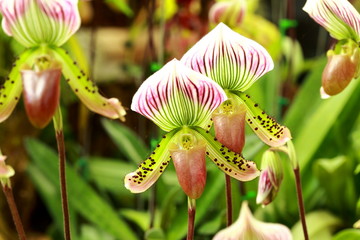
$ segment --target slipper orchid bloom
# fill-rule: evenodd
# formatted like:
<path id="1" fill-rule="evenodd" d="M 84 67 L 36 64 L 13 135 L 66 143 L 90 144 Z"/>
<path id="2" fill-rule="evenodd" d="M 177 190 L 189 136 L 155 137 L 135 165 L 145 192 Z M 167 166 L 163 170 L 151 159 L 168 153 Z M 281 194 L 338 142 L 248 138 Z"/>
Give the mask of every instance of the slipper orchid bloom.
<path id="1" fill-rule="evenodd" d="M 327 52 L 328 61 L 322 76 L 322 86 L 320 90 L 322 98 L 327 98 L 343 91 L 352 80 L 358 78 L 360 74 L 360 48 L 359 44 L 360 40 L 360 15 L 354 7 L 346 0 L 308 0 L 303 9 L 306 12 L 319 24 L 325 28 L 333 38 L 339 40 L 335 47 Z"/>
<path id="2" fill-rule="evenodd" d="M 117 98 L 107 99 L 100 95 L 96 86 L 76 64 L 61 46 L 80 28 L 80 18 L 77 6 L 79 0 L 0 0 L 0 11 L 3 17 L 2 26 L 5 33 L 15 39 L 27 49 L 17 59 L 3 86 L 0 87 L 0 122 L 6 120 L 12 112 L 20 98 L 21 92 L 23 92 L 26 111 L 31 123 L 38 128 L 44 128 L 52 118 L 59 104 L 60 88 L 60 80 L 63 75 L 75 93 L 90 110 L 110 118 L 119 118 L 124 120 L 125 111 Z"/>
<path id="3" fill-rule="evenodd" d="M 143 192 L 153 185 L 163 172 L 172 158 L 179 182 L 186 194 L 192 199 L 196 199 L 200 197 L 203 191 L 206 180 L 205 157 L 206 155 L 225 173 L 241 181 L 249 181 L 260 175 L 254 162 L 246 160 L 239 154 L 230 151 L 210 135 L 204 128 L 208 127 L 208 120 L 215 109 L 226 99 L 226 95 L 219 85 L 205 76 L 188 68 L 179 61 L 175 59 L 168 63 L 161 69 L 145 80 L 133 97 L 131 109 L 141 114 L 151 120 L 163 130 L 167 132 L 150 156 L 140 164 L 137 170 L 125 176 L 125 187 L 134 193 Z"/>
<path id="4" fill-rule="evenodd" d="M 231 150 L 237 152 L 241 152 L 244 144 L 244 126 L 245 120 L 252 129 L 265 144 L 274 147 L 283 146 L 291 137 L 290 131 L 285 127 L 280 125 L 271 117 L 259 108 L 258 104 L 252 101 L 249 95 L 244 92 L 256 81 L 267 72 L 273 69 L 274 64 L 268 52 L 260 45 L 254 41 L 240 35 L 232 30 L 224 24 L 220 23 L 210 32 L 206 35 L 185 54 L 181 60 L 188 67 L 209 77 L 222 87 L 226 93 L 228 98 L 214 113 L 212 117 L 214 124 L 217 139 Z"/>
<path id="5" fill-rule="evenodd" d="M 214 236 L 213 240 L 293 240 L 290 230 L 285 225 L 274 223 L 268 223 L 262 222 L 254 218 L 249 208 L 247 201 L 243 201 L 240 213 L 238 220 L 228 227 L 220 231 Z"/>

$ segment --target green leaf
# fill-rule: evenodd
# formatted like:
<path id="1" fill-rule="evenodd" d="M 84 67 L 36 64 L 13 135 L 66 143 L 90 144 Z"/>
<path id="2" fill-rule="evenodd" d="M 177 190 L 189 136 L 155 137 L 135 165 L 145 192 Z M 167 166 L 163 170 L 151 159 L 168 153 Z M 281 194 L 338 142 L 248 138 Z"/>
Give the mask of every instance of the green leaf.
<path id="1" fill-rule="evenodd" d="M 149 152 L 148 148 L 144 144 L 140 138 L 132 131 L 128 128 L 123 125 L 116 122 L 105 119 L 103 119 L 102 124 L 109 135 L 122 153 L 130 160 L 137 164 L 143 161 L 147 156 Z"/>
<path id="2" fill-rule="evenodd" d="M 153 228 L 146 231 L 145 236 L 145 240 L 166 240 L 165 234 L 164 233 L 162 229 L 158 228 Z"/>
<path id="3" fill-rule="evenodd" d="M 85 225 L 85 224 L 81 226 L 81 239 L 84 240 L 100 240 L 98 239 L 105 240 L 114 240 L 114 238 L 100 230 L 90 225 Z"/>
<path id="4" fill-rule="evenodd" d="M 150 216 L 149 212 L 144 212 L 131 209 L 122 209 L 120 212 L 121 216 L 131 221 L 141 228 L 144 231 L 149 228 L 150 222 Z"/>
<path id="5" fill-rule="evenodd" d="M 90 179 L 94 181 L 100 188 L 110 191 L 116 194 L 131 196 L 133 195 L 126 189 L 122 185 L 123 180 L 126 174 L 134 170 L 133 164 L 127 163 L 120 160 L 113 159 L 109 159 L 98 157 L 88 157 L 87 160 L 90 175 Z"/>
<path id="6" fill-rule="evenodd" d="M 60 189 L 55 186 L 44 175 L 34 164 L 30 163 L 28 166 L 27 171 L 32 181 L 38 190 L 40 195 L 44 201 L 57 228 L 59 232 L 63 233 L 63 221 L 61 203 Z M 75 213 L 71 208 L 69 212 L 71 221 L 70 223 L 71 235 L 73 240 L 79 239 L 76 233 L 76 218 Z"/>
<path id="7" fill-rule="evenodd" d="M 83 217 L 105 231 L 113 235 L 117 238 L 121 239 L 136 240 L 137 238 L 135 234 L 127 224 L 117 215 L 115 210 L 111 206 L 98 196 L 98 194 L 80 177 L 76 173 L 69 165 L 66 169 L 67 175 L 67 181 L 69 208 L 74 210 Z M 38 168 L 55 188 L 59 190 L 59 181 L 57 172 L 58 166 L 58 157 L 53 151 L 43 144 L 36 140 L 32 139 L 27 139 L 26 144 L 26 148 L 35 164 Z"/>
<path id="8" fill-rule="evenodd" d="M 333 237 L 332 240 L 356 240 L 360 239 L 360 229 L 347 229 L 340 232 Z"/>
<path id="9" fill-rule="evenodd" d="M 339 219 L 328 212 L 324 211 L 316 211 L 306 215 L 306 219 L 308 228 L 309 239 L 313 239 L 330 240 L 331 238 L 331 234 L 335 229 L 341 225 L 341 221 Z M 292 229 L 293 240 L 302 240 L 304 239 L 301 222 L 297 222 Z"/>

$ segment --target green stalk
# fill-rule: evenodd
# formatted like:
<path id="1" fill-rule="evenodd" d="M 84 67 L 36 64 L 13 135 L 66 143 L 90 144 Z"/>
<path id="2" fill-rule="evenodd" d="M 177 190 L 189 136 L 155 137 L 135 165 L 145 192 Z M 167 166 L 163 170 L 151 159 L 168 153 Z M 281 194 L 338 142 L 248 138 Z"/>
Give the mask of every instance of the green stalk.
<path id="1" fill-rule="evenodd" d="M 194 238 L 195 221 L 196 205 L 196 200 L 189 197 L 188 198 L 188 227 L 187 240 L 193 240 Z"/>

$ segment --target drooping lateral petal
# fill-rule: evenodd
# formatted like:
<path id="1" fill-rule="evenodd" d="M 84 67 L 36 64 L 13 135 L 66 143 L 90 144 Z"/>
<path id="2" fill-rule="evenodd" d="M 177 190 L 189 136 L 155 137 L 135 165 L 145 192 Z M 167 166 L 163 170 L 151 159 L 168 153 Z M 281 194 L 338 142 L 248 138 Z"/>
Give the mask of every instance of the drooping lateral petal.
<path id="1" fill-rule="evenodd" d="M 65 50 L 61 48 L 53 48 L 52 51 L 55 57 L 62 65 L 62 70 L 67 82 L 75 93 L 86 106 L 92 111 L 99 114 L 112 119 L 116 119 L 118 118 L 123 121 L 125 120 L 125 116 L 126 112 L 121 103 L 117 98 L 112 98 L 108 99 L 104 97 L 100 94 L 98 89 L 94 82 L 86 75 L 84 71 L 80 70 L 76 62 L 71 59 L 71 58 Z"/>
<path id="2" fill-rule="evenodd" d="M 144 192 L 154 184 L 163 172 L 169 163 L 170 159 L 170 155 L 169 146 L 172 142 L 173 137 L 177 131 L 175 130 L 170 132 L 163 136 L 163 138 L 157 146 L 157 147 L 152 153 L 145 161 L 141 163 L 136 171 L 130 173 L 125 176 L 124 181 L 125 187 L 131 191 L 131 192 L 136 193 Z"/>
<path id="3" fill-rule="evenodd" d="M 219 85 L 207 77 L 192 70 L 184 65 L 179 61 L 175 59 L 168 63 L 161 69 L 145 80 L 133 97 L 131 109 L 150 119 L 162 129 L 168 131 L 184 126 L 199 126 L 204 128 L 208 125 L 211 113 L 226 99 L 226 95 Z"/>
<path id="4" fill-rule="evenodd" d="M 248 181 L 252 180 L 257 177 L 260 173 L 256 166 L 256 163 L 252 161 L 244 159 L 242 155 L 231 151 L 219 142 L 210 134 L 202 128 L 197 127 L 195 133 L 200 140 L 201 138 L 206 141 L 207 150 L 206 154 L 223 172 L 232 177 L 240 181 Z"/>
<path id="5" fill-rule="evenodd" d="M 0 122 L 4 121 L 9 117 L 16 105 L 20 97 L 22 89 L 22 85 L 20 71 L 26 63 L 30 58 L 35 57 L 33 56 L 34 50 L 27 50 L 19 56 L 13 65 L 13 67 L 3 86 L 0 86 Z"/>
<path id="6" fill-rule="evenodd" d="M 78 0 L 0 0 L 0 11 L 3 16 L 2 26 L 7 35 L 12 36 L 19 42 L 26 47 L 31 47 L 38 46 L 43 43 L 46 43 L 50 45 L 60 46 L 69 39 L 69 37 L 75 33 L 80 26 L 80 18 L 77 6 Z"/>
<path id="7" fill-rule="evenodd" d="M 283 126 L 276 122 L 276 120 L 265 113 L 258 105 L 258 104 L 252 101 L 249 95 L 241 92 L 236 92 L 237 98 L 241 103 L 245 105 L 247 109 L 246 116 L 246 120 L 248 124 L 251 128 L 264 143 L 270 146 L 274 147 L 278 147 L 284 145 L 287 141 L 291 139 L 291 135 L 290 131 L 287 127 Z"/>
<path id="8" fill-rule="evenodd" d="M 307 0 L 303 10 L 309 14 L 316 22 L 322 26 L 329 32 L 331 36 L 339 40 L 351 38 L 357 42 L 360 40 L 360 16 L 356 9 L 352 5 L 351 3 L 346 0 Z"/>
<path id="9" fill-rule="evenodd" d="M 267 51 L 260 44 L 233 31 L 224 24 L 221 23 L 199 41 L 185 54 L 181 60 L 187 66 L 198 72 L 202 73 L 215 81 L 224 89 L 244 91 L 250 87 L 256 80 L 269 71 L 273 69 L 274 65 L 271 57 Z"/>

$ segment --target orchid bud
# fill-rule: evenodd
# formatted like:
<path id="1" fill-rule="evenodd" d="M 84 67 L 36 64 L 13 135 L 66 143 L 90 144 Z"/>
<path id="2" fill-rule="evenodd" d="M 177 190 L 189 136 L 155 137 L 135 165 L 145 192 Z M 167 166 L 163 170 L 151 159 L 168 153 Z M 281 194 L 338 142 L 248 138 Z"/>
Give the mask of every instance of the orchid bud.
<path id="1" fill-rule="evenodd" d="M 259 179 L 258 192 L 256 200 L 257 204 L 267 205 L 272 202 L 275 198 L 280 187 L 283 177 L 283 169 L 281 163 L 280 155 L 276 152 L 271 150 L 267 150 L 263 155 L 262 160 L 262 170 Z"/>
<path id="2" fill-rule="evenodd" d="M 13 176 L 14 176 L 15 172 L 13 168 L 5 163 L 6 157 L 7 156 L 2 155 L 0 150 L 0 181 L 3 187 L 5 187 L 3 186 L 11 187 L 9 178 Z"/>
<path id="3" fill-rule="evenodd" d="M 246 9 L 246 2 L 243 0 L 230 0 L 228 1 L 223 1 L 215 3 L 211 8 L 209 12 L 209 19 L 210 23 L 215 24 L 222 22 L 232 27 L 234 26 L 238 26 L 242 21 L 244 17 Z"/>
<path id="4" fill-rule="evenodd" d="M 61 67 L 59 63 L 46 54 L 36 59 L 32 69 L 22 70 L 21 75 L 23 88 L 24 100 L 26 112 L 31 123 L 38 128 L 44 128 L 51 120 L 59 104 L 61 72 Z"/>
<path id="5" fill-rule="evenodd" d="M 200 139 L 197 139 L 196 136 L 192 135 L 191 132 L 187 133 L 182 133 L 185 131 L 181 131 L 175 138 L 176 140 L 169 149 L 175 168 L 177 174 L 178 180 L 182 188 L 186 194 L 192 199 L 196 199 L 200 197 L 203 192 L 205 186 L 206 180 L 206 167 L 205 158 L 206 146 L 205 142 Z"/>
<path id="6" fill-rule="evenodd" d="M 328 60 L 327 64 L 323 72 L 322 77 L 322 89 L 323 93 L 321 97 L 326 98 L 326 95 L 335 95 L 341 92 L 345 89 L 352 79 L 358 77 L 359 73 L 360 57 L 360 51 L 358 46 L 349 41 L 350 44 L 345 44 L 340 46 L 340 51 L 335 48 L 335 50 L 329 50 L 327 54 Z"/>
<path id="7" fill-rule="evenodd" d="M 224 102 L 213 112 L 212 117 L 214 124 L 215 131 L 216 137 L 219 141 L 232 151 L 239 153 L 241 153 L 245 143 L 245 125 L 246 107 L 242 104 L 240 104 L 232 99 L 229 99 Z"/>
<path id="8" fill-rule="evenodd" d="M 29 48 L 43 44 L 47 44 L 56 46 L 60 46 L 64 43 L 77 31 L 80 26 L 80 18 L 77 5 L 79 0 L 0 0 L 0 11 L 3 16 L 2 25 L 4 31 L 7 35 L 12 36 L 20 43 L 24 46 Z"/>
<path id="9" fill-rule="evenodd" d="M 274 223 L 268 223 L 260 221 L 254 218 L 249 208 L 247 200 L 242 203 L 240 214 L 238 219 L 233 224 L 226 228 L 220 231 L 214 236 L 213 240 L 292 240 L 292 236 L 290 230 L 285 225 Z"/>

